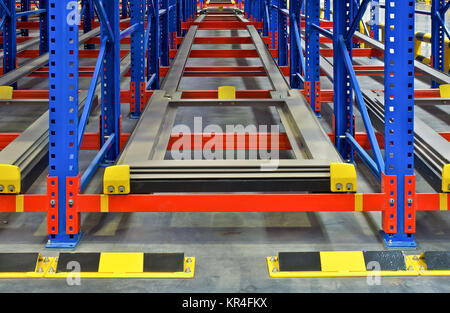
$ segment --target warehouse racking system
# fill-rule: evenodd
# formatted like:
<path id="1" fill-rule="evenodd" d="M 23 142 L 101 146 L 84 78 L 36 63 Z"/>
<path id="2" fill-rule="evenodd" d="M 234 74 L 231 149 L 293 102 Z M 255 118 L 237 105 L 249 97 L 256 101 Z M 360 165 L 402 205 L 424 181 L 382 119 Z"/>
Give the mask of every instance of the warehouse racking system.
<path id="1" fill-rule="evenodd" d="M 81 239 L 80 214 L 90 212 L 256 212 L 382 211 L 382 236 L 387 247 L 415 247 L 416 211 L 448 211 L 450 204 L 450 148 L 448 132 L 435 132 L 414 114 L 414 106 L 448 102 L 443 85 L 450 84 L 450 77 L 445 71 L 445 38 L 450 36 L 445 20 L 450 1 L 433 0 L 430 12 L 415 10 L 415 1 L 386 0 L 385 6 L 374 0 L 355 0 L 325 1 L 322 9 L 320 0 L 238 0 L 234 1 L 158 0 L 82 0 L 80 14 L 77 2 L 66 0 L 0 0 L 3 53 L 3 74 L 0 78 L 0 86 L 14 87 L 10 101 L 49 101 L 49 111 L 21 134 L 1 134 L 0 169 L 0 212 L 47 212 L 48 248 L 74 248 Z M 177 109 L 189 106 L 274 106 L 281 117 L 285 132 L 277 135 L 277 140 L 295 153 L 295 160 L 280 160 L 277 169 L 262 172 L 265 160 L 205 161 L 170 161 L 163 158 L 175 140 L 172 130 Z M 272 86 L 271 90 L 237 90 L 235 95 L 223 98 L 217 90 L 180 90 L 179 85 L 183 76 L 267 76 Z M 415 14 L 431 15 L 432 68 L 414 60 Z M 188 67 L 187 58 L 222 58 L 252 57 L 261 59 L 263 67 Z M 358 193 L 353 159 L 357 154 L 380 183 L 380 192 Z M 32 175 L 41 164 L 48 165 L 47 194 L 21 193 L 33 181 Z M 17 82 L 25 76 L 49 76 L 49 91 L 21 90 Z M 327 134 L 319 124 L 322 102 L 333 102 L 334 123 L 332 132 Z M 102 194 L 88 194 L 83 191 L 99 167 L 106 167 Z M 384 76 L 384 90 L 362 89 L 356 76 Z M 423 171 L 436 190 L 432 193 L 417 193 L 414 169 Z M 248 36 L 202 37 L 196 31 L 209 30 L 245 30 Z M 95 105 L 101 106 L 99 133 L 86 133 L 86 126 Z M 196 49 L 194 44 L 253 44 L 255 49 Z M 83 174 L 79 171 L 79 149 L 99 150 Z M 359 65 L 352 57 L 384 58 L 384 65 Z M 123 118 L 140 119 L 131 134 L 121 132 Z M 432 81 L 429 89 L 415 89 L 415 76 L 425 76 Z M 77 81 L 82 75 L 92 77 L 89 89 L 81 92 Z M 80 58 L 98 58 L 95 67 L 80 67 Z M 385 44 L 380 42 L 380 10 L 384 10 Z M 192 133 L 190 138 L 202 147 L 209 135 Z M 333 83 L 333 90 L 321 88 L 320 76 L 327 76 Z M 121 76 L 130 75 L 130 90 L 120 90 Z M 370 29 L 359 24 L 367 10 L 370 14 Z M 130 103 L 129 117 L 121 116 L 121 103 Z M 361 119 L 365 132 L 355 132 L 356 119 Z M 29 37 L 29 30 L 39 29 L 39 37 Z M 255 132 L 250 137 L 271 136 Z M 29 49 L 38 42 L 39 50 Z"/>

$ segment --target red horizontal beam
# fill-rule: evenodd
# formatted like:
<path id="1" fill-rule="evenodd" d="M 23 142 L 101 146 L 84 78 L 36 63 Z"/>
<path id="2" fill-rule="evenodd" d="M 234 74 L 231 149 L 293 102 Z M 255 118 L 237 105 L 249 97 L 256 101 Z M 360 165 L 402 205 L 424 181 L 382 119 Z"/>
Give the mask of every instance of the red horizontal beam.
<path id="1" fill-rule="evenodd" d="M 183 90 L 182 93 L 182 99 L 218 99 L 218 90 Z M 270 99 L 271 95 L 270 90 L 236 90 L 236 99 Z"/>
<path id="2" fill-rule="evenodd" d="M 179 150 L 181 151 L 185 149 L 187 144 L 191 151 L 198 150 L 204 150 L 207 143 L 214 145 L 214 150 L 256 150 L 260 149 L 277 150 L 292 150 L 288 137 L 284 132 L 277 135 L 278 139 L 278 146 L 272 146 L 272 133 L 244 133 L 240 134 L 236 133 L 186 133 L 184 134 L 172 134 L 169 141 L 167 148 L 168 151 L 173 150 L 173 146 L 181 139 L 183 144 Z M 215 144 L 211 141 L 214 140 Z"/>
<path id="3" fill-rule="evenodd" d="M 384 55 L 384 51 L 373 48 L 355 48 L 351 51 L 353 51 L 353 57 L 381 57 Z M 332 49 L 320 49 L 320 54 L 325 57 L 333 57 L 333 54 L 334 50 Z"/>
<path id="4" fill-rule="evenodd" d="M 333 194 L 328 194 L 183 194 L 167 195 L 163 194 L 155 195 L 120 195 L 108 197 L 108 212 L 114 212 L 319 212 L 323 211 L 336 212 L 355 211 L 355 194 Z M 81 212 L 101 212 L 101 195 L 79 195 L 77 209 Z M 382 211 L 386 200 L 384 194 L 363 194 L 363 211 Z"/>

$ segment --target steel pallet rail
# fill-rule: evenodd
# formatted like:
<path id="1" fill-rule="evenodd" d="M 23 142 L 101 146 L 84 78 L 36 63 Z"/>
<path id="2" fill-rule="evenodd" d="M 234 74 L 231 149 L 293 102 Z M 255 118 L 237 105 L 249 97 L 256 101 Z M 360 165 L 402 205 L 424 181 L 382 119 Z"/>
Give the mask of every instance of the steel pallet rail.
<path id="1" fill-rule="evenodd" d="M 20 173 L 9 164 L 3 166 L 0 181 L 5 187 L 0 192 L 0 212 L 47 212 L 49 247 L 73 248 L 80 239 L 80 214 L 87 212 L 140 212 L 359 211 L 382 211 L 384 237 L 387 246 L 414 246 L 415 215 L 418 210 L 449 210 L 450 168 L 445 167 L 442 177 L 443 193 L 416 194 L 414 170 L 414 67 L 421 67 L 414 63 L 414 1 L 386 0 L 386 42 L 385 53 L 376 48 L 360 48 L 354 43 L 356 29 L 370 1 L 333 1 L 333 21 L 320 20 L 320 0 L 289 0 L 289 10 L 286 0 L 246 0 L 243 7 L 245 19 L 235 7 L 229 10 L 200 1 L 187 0 L 130 0 L 122 3 L 122 16 L 130 16 L 129 27 L 120 32 L 120 0 L 84 0 L 85 32 L 92 32 L 86 22 L 93 21 L 93 10 L 97 13 L 101 27 L 100 49 L 91 85 L 79 120 L 78 67 L 79 47 L 77 15 L 71 15 L 69 0 L 48 0 L 50 56 L 49 61 L 49 170 L 47 195 L 20 194 Z M 280 161 L 277 170 L 261 171 L 264 161 L 164 161 L 163 155 L 173 142 L 172 127 L 177 107 L 194 105 L 227 106 L 241 105 L 275 106 L 287 133 L 276 136 L 296 155 L 296 160 Z M 236 92 L 236 99 L 217 99 L 218 91 L 179 91 L 179 83 L 182 76 L 262 75 L 269 77 L 271 90 L 249 90 Z M 370 117 L 367 103 L 355 76 L 365 71 L 382 71 L 385 77 L 384 100 L 384 157 Z M 130 107 L 131 116 L 140 119 L 134 132 L 130 136 L 120 133 L 120 38 L 130 35 L 131 64 Z M 85 129 L 100 73 L 101 77 L 101 130 L 97 137 L 99 151 L 86 172 L 80 175 L 78 165 L 79 150 L 86 136 Z M 345 168 L 352 168 L 355 151 L 381 182 L 381 192 L 357 194 L 353 171 L 343 172 L 350 177 L 336 177 L 331 164 L 347 161 Z M 245 67 L 199 68 L 186 66 L 187 58 L 234 57 L 260 57 L 263 67 Z M 105 168 L 104 194 L 85 194 L 81 192 L 100 164 L 115 165 Z M 317 118 L 320 114 L 320 102 L 334 101 L 334 130 L 330 137 L 323 131 Z M 199 29 L 239 29 L 248 32 L 250 38 L 207 38 L 196 36 Z M 320 89 L 321 57 L 333 57 L 334 91 L 324 91 Z M 353 67 L 352 56 L 385 57 L 383 69 L 366 69 Z M 252 43 L 256 49 L 243 50 L 193 49 L 194 44 Z M 354 130 L 353 93 L 366 130 L 364 136 L 357 136 Z M 200 150 L 206 134 L 190 134 L 193 140 L 200 140 Z M 322 48 L 321 43 L 332 43 L 333 49 Z M 331 8 L 327 0 L 324 15 L 330 14 Z M 199 17 L 197 9 L 206 7 L 205 14 Z M 197 192 L 185 194 L 166 194 L 178 191 Z M 228 191 L 241 191 L 245 194 L 229 194 Z M 447 2 L 439 11 L 443 12 L 449 7 Z M 233 5 L 242 7 L 241 0 Z M 302 29 L 306 31 L 302 44 Z M 370 8 L 378 7 L 373 1 Z M 6 13 L 9 7 L 1 6 Z M 284 75 L 289 76 L 289 85 Z M 248 136 L 263 136 L 259 133 Z"/>

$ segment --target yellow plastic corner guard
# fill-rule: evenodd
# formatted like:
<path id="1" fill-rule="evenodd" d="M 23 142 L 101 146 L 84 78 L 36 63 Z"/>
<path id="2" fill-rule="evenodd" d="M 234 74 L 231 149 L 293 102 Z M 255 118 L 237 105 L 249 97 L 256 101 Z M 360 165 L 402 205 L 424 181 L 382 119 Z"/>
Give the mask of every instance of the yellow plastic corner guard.
<path id="1" fill-rule="evenodd" d="M 218 88 L 218 99 L 236 99 L 236 92 L 235 87 L 231 86 L 222 86 Z"/>
<path id="2" fill-rule="evenodd" d="M 122 194 L 130 194 L 130 169 L 129 165 L 117 165 L 111 166 L 106 168 L 104 173 L 103 188 L 103 194 L 111 194 L 115 195 Z"/>
<path id="3" fill-rule="evenodd" d="M 447 193 L 450 192 L 450 164 L 445 164 L 442 171 L 442 191 Z"/>
<path id="4" fill-rule="evenodd" d="M 439 85 L 440 90 L 440 94 L 441 98 L 450 98 L 450 84 Z"/>
<path id="5" fill-rule="evenodd" d="M 19 167 L 12 165 L 0 164 L 0 194 L 16 194 L 20 193 L 21 187 L 21 175 Z"/>
<path id="6" fill-rule="evenodd" d="M 330 163 L 330 188 L 332 192 L 357 192 L 357 179 L 356 170 L 353 164 L 333 162 L 334 163 Z"/>
<path id="7" fill-rule="evenodd" d="M 13 95 L 13 87 L 7 86 L 0 86 L 0 99 L 5 99 L 9 100 L 12 99 Z"/>

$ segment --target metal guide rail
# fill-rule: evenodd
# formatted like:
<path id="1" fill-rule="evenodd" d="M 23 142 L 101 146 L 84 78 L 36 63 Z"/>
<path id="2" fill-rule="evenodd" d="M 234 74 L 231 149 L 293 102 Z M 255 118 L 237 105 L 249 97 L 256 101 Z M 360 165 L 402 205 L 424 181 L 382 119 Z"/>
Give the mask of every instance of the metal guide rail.
<path id="1" fill-rule="evenodd" d="M 249 35 L 272 87 L 270 99 L 182 99 L 182 93 L 179 89 L 180 82 L 186 71 L 186 64 L 193 50 L 193 45 L 201 24 L 190 27 L 166 76 L 159 91 L 155 91 L 144 111 L 140 120 L 118 160 L 117 165 L 130 165 L 131 193 L 174 192 L 289 192 L 330 192 L 330 163 L 342 161 L 328 136 L 321 127 L 313 112 L 300 92 L 291 89 L 263 40 L 253 25 L 247 25 L 245 29 Z M 172 132 L 178 108 L 187 106 L 205 106 L 224 107 L 235 106 L 258 107 L 275 107 L 279 115 L 295 157 L 293 160 L 277 160 L 277 166 L 271 165 L 274 160 L 164 160 Z M 246 23 L 240 16 L 236 19 L 240 23 Z"/>

